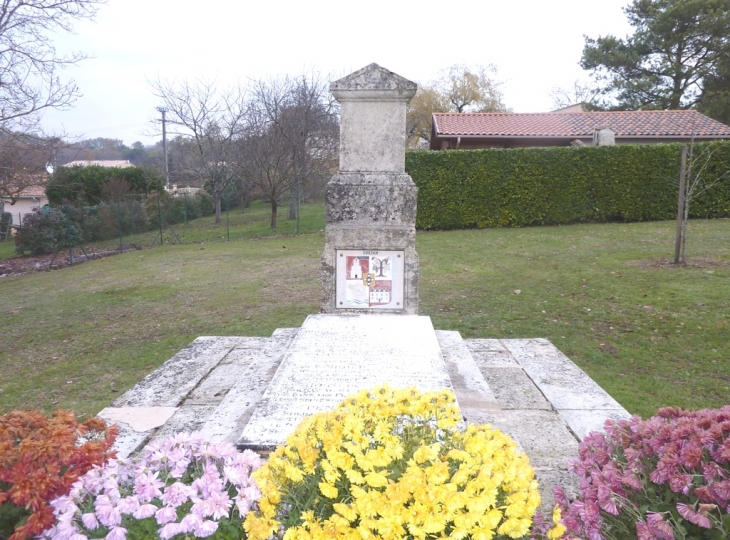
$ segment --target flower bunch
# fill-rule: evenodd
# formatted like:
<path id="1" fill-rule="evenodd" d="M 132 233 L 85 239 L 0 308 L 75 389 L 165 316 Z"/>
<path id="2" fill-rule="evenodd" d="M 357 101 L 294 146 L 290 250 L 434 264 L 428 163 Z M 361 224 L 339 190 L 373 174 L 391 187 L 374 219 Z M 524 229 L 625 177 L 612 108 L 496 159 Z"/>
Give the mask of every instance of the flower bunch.
<path id="1" fill-rule="evenodd" d="M 661 409 L 655 416 L 645 421 L 636 416 L 629 420 L 606 421 L 606 434 L 592 433 L 580 445 L 579 458 L 571 467 L 580 477 L 581 497 L 571 502 L 560 488 L 555 489 L 556 498 L 563 510 L 563 521 L 569 532 L 593 540 L 614 539 L 665 540 L 730 538 L 730 405 L 716 410 L 686 411 L 674 408 Z"/>
<path id="2" fill-rule="evenodd" d="M 10 540 L 21 540 L 38 535 L 54 523 L 53 508 L 48 504 L 55 498 L 69 492 L 73 483 L 95 465 L 99 465 L 115 454 L 110 449 L 118 433 L 116 426 L 108 427 L 103 420 L 96 418 L 79 423 L 71 411 L 57 410 L 49 418 L 38 411 L 13 411 L 0 417 L 0 538 L 9 536 Z"/>
<path id="3" fill-rule="evenodd" d="M 80 540 L 90 538 L 106 538 L 110 540 L 186 537 L 240 538 L 242 520 L 260 493 L 251 479 L 251 472 L 261 466 L 260 456 L 249 450 L 239 453 L 231 443 L 210 444 L 194 434 L 179 433 L 164 441 L 154 441 L 145 448 L 139 463 L 110 460 L 105 466 L 92 469 L 73 486 L 68 496 L 58 498 L 53 503 L 58 524 L 44 533 L 44 537 L 56 540 Z"/>
<path id="4" fill-rule="evenodd" d="M 394 390 L 385 386 L 348 397 L 332 411 L 307 417 L 287 440 L 254 475 L 262 494 L 256 509 L 247 516 L 244 526 L 250 540 L 265 540 L 271 537 L 292 540 L 403 538 L 418 539 L 448 537 L 484 540 L 507 537 L 518 538 L 528 534 L 532 517 L 540 502 L 533 471 L 526 456 L 518 451 L 513 440 L 489 426 L 469 426 L 463 431 L 458 430 L 461 420 L 453 393 L 448 391 L 421 393 L 417 389 Z"/>

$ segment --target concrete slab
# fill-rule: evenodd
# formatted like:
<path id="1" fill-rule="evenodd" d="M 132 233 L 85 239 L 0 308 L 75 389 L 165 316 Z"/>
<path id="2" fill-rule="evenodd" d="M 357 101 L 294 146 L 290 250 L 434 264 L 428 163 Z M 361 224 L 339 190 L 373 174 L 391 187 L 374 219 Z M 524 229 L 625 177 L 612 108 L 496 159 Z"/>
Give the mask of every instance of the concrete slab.
<path id="1" fill-rule="evenodd" d="M 482 365 L 480 371 L 487 383 L 493 390 L 501 408 L 510 410 L 521 409 L 526 410 L 531 409 L 552 410 L 552 407 L 532 381 L 518 365 L 511 366 L 489 367 Z"/>
<path id="2" fill-rule="evenodd" d="M 572 497 L 577 497 L 579 493 L 579 481 L 577 475 L 564 469 L 546 468 L 537 468 L 533 467 L 535 471 L 535 475 L 538 482 L 538 487 L 541 497 L 541 507 L 544 512 L 551 512 L 554 507 L 555 503 L 553 492 L 554 486 L 560 486 Z"/>
<path id="3" fill-rule="evenodd" d="M 467 346 L 472 352 L 477 351 L 484 351 L 507 352 L 507 351 L 500 341 L 501 340 L 495 339 L 469 339 L 464 341 Z"/>
<path id="4" fill-rule="evenodd" d="M 501 340 L 505 346 L 540 390 L 557 410 L 621 410 L 621 406 L 583 371 L 546 339 L 531 339 L 527 340 Z"/>
<path id="5" fill-rule="evenodd" d="M 256 351 L 247 364 L 238 366 L 238 372 L 233 385 L 225 397 L 200 428 L 201 435 L 212 442 L 227 442 L 236 443 L 277 370 L 291 342 L 299 329 L 292 332 L 276 332 L 265 348 Z"/>
<path id="6" fill-rule="evenodd" d="M 138 432 L 131 428 L 128 424 L 121 422 L 115 422 L 119 429 L 119 434 L 112 448 L 117 452 L 117 458 L 125 458 L 136 455 L 140 451 L 155 432 L 155 430 L 151 430 L 146 432 Z"/>
<path id="7" fill-rule="evenodd" d="M 583 440 L 590 432 L 597 431 L 604 431 L 604 422 L 609 419 L 615 420 L 631 418 L 631 415 L 623 408 L 620 409 L 582 410 L 558 410 L 558 413 L 561 417 L 580 440 Z"/>
<path id="8" fill-rule="evenodd" d="M 569 461 L 578 457 L 578 442 L 561 418 L 552 411 L 534 410 L 503 410 L 491 418 L 490 422 L 493 426 L 510 435 L 528 456 L 533 467 L 561 469 L 566 469 Z"/>
<path id="9" fill-rule="evenodd" d="M 271 449 L 282 443 L 305 416 L 331 409 L 349 394 L 386 383 L 394 387 L 415 386 L 423 390 L 438 390 L 452 386 L 430 318 L 404 315 L 309 315 L 308 316 L 240 437 L 238 445 L 254 449 Z"/>
<path id="10" fill-rule="evenodd" d="M 152 439 L 165 439 L 179 432 L 189 432 L 200 431 L 203 425 L 214 411 L 217 406 L 208 404 L 202 405 L 195 405 L 185 403 L 165 425 L 153 434 Z"/>
<path id="11" fill-rule="evenodd" d="M 173 415 L 179 409 L 176 407 L 107 407 L 98 413 L 98 416 L 110 423 L 117 423 L 121 422 L 126 424 L 132 429 L 137 432 L 148 432 L 157 428 L 165 424 Z"/>
<path id="12" fill-rule="evenodd" d="M 459 332 L 453 331 L 435 331 L 436 335 L 451 381 L 460 409 L 465 420 L 474 423 L 480 423 L 482 416 L 485 412 L 501 410 L 492 390 L 480 372 L 471 354 Z"/>
<path id="13" fill-rule="evenodd" d="M 489 366 L 494 365 L 498 366 L 502 365 L 520 367 L 517 362 L 508 351 L 496 351 L 482 350 L 476 349 L 478 350 L 471 350 L 472 355 L 478 366 Z"/>
<path id="14" fill-rule="evenodd" d="M 111 404 L 115 407 L 136 406 L 178 406 L 209 372 L 241 341 L 241 337 L 220 337 L 207 336 L 198 338 L 146 377 L 141 382 L 118 398 Z"/>

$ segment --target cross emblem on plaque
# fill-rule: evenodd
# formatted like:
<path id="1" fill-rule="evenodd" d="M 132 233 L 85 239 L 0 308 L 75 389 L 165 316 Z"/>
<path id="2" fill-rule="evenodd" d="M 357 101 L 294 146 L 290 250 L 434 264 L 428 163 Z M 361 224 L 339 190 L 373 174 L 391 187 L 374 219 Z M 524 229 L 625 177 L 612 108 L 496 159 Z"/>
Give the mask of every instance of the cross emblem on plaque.
<path id="1" fill-rule="evenodd" d="M 376 277 L 374 273 L 365 273 L 367 274 L 363 274 L 363 285 L 369 287 L 375 284 L 375 278 Z"/>

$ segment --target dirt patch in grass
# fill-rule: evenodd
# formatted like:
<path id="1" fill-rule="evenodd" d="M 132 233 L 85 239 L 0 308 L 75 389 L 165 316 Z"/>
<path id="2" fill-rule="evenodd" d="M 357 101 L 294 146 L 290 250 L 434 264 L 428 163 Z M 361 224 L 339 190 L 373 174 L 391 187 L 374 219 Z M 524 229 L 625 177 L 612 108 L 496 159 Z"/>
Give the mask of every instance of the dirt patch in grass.
<path id="1" fill-rule="evenodd" d="M 4 259 L 0 259 L 0 277 L 24 275 L 29 272 L 57 270 L 71 265 L 71 258 L 67 249 L 56 254 L 52 254 L 33 256 L 20 256 Z M 73 248 L 73 266 L 94 259 L 102 258 L 139 249 L 138 247 L 132 244 L 123 244 L 122 250 L 99 250 L 92 248 L 87 248 L 85 253 L 79 248 Z"/>
<path id="2" fill-rule="evenodd" d="M 625 262 L 627 265 L 642 268 L 672 269 L 681 268 L 702 268 L 723 267 L 730 266 L 730 262 L 726 261 L 708 258 L 695 258 L 687 259 L 686 263 L 675 265 L 672 258 L 656 258 L 656 259 L 640 260 L 633 260 Z"/>

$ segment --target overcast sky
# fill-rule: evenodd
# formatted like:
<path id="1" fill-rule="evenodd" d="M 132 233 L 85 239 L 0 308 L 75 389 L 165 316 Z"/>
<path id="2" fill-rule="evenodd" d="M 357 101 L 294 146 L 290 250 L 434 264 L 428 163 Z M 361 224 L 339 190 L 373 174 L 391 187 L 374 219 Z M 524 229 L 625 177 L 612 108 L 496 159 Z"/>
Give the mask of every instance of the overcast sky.
<path id="1" fill-rule="evenodd" d="M 160 102 L 150 93 L 148 79 L 215 78 L 221 86 L 269 75 L 296 74 L 315 69 L 325 76 L 342 76 L 374 62 L 416 82 L 432 80 L 440 69 L 456 64 L 495 64 L 507 106 L 516 112 L 544 112 L 552 109 L 551 88 L 571 86 L 574 80 L 588 77 L 578 65 L 586 36 L 613 34 L 622 37 L 632 32 L 621 9 L 629 0 L 455 0 L 438 2 L 431 0 L 338 0 L 111 0 L 100 10 L 95 21 L 76 24 L 77 35 L 56 37 L 60 51 L 82 51 L 94 57 L 66 70 L 65 75 L 75 79 L 83 95 L 70 111 L 45 113 L 45 129 L 83 138 L 105 137 L 122 139 L 128 146 L 137 140 L 150 145 L 161 138 L 146 136 Z"/>

